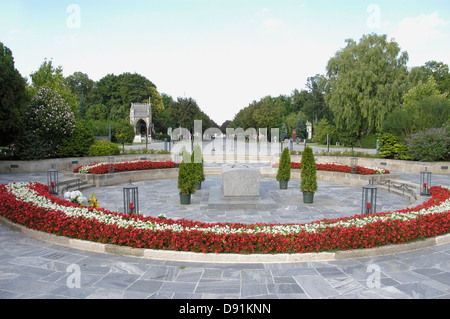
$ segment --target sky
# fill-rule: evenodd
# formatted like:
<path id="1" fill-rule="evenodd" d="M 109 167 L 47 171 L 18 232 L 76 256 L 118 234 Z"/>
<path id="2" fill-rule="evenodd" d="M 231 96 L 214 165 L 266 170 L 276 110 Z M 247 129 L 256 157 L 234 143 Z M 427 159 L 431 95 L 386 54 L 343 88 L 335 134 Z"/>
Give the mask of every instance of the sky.
<path id="1" fill-rule="evenodd" d="M 326 62 L 345 46 L 346 38 L 358 41 L 366 34 L 386 34 L 389 39 L 394 39 L 409 56 L 409 67 L 420 66 L 432 60 L 450 64 L 450 0 L 369 0 L 144 0 L 87 0 L 0 0 L 0 41 L 12 51 L 17 70 L 25 77 L 36 71 L 46 59 L 63 68 L 64 77 L 82 71 L 96 81 L 109 74 L 136 73 L 146 77 L 156 85 L 159 92 L 174 97 L 190 97 L 196 100 L 199 107 L 220 126 L 225 120 L 232 120 L 239 110 L 266 96 L 290 95 L 294 89 L 304 90 L 308 77 L 326 73 Z"/>

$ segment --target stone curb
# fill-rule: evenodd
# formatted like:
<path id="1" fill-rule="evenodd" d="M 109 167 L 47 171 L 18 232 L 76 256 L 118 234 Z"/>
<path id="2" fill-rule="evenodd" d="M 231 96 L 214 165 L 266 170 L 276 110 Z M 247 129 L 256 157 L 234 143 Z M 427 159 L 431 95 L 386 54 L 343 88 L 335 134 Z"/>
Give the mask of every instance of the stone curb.
<path id="1" fill-rule="evenodd" d="M 407 252 L 430 247 L 450 244 L 450 234 L 440 236 L 406 244 L 392 245 L 373 248 L 344 251 L 312 253 L 296 254 L 251 254 L 247 255 L 235 254 L 223 254 L 184 252 L 157 250 L 138 248 L 134 248 L 109 244 L 103 244 L 60 236 L 30 229 L 24 226 L 16 224 L 0 216 L 0 223 L 14 231 L 18 231 L 27 236 L 43 241 L 58 245 L 81 250 L 99 253 L 118 255 L 123 256 L 138 257 L 146 259 L 170 261 L 187 262 L 228 263 L 290 263 L 311 262 L 366 258 L 371 257 L 375 257 Z"/>

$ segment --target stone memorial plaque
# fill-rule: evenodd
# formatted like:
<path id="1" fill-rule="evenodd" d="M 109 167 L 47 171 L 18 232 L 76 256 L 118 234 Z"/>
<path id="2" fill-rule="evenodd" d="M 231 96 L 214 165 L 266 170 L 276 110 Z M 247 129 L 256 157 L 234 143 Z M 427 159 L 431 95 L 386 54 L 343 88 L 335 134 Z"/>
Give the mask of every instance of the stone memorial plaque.
<path id="1" fill-rule="evenodd" d="M 230 164 L 222 167 L 222 171 L 223 193 L 224 197 L 260 197 L 260 173 L 258 169 L 249 166 L 244 164 Z"/>

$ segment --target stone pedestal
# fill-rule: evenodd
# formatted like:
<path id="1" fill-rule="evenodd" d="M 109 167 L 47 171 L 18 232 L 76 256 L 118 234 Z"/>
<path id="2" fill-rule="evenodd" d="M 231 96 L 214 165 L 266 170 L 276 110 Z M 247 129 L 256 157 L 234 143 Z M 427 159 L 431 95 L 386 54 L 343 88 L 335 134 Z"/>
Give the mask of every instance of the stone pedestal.
<path id="1" fill-rule="evenodd" d="M 222 167 L 222 171 L 223 193 L 224 197 L 236 197 L 243 198 L 260 197 L 260 173 L 258 169 L 249 166 L 244 164 L 230 164 Z"/>

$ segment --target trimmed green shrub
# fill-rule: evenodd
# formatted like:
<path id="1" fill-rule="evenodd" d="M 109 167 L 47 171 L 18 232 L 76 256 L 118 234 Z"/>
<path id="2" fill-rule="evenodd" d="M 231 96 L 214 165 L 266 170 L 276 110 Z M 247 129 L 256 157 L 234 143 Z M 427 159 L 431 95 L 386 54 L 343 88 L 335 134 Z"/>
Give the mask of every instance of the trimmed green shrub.
<path id="1" fill-rule="evenodd" d="M 290 155 L 289 150 L 288 148 L 285 148 L 281 154 L 279 166 L 276 178 L 277 181 L 289 181 L 291 176 L 291 159 Z"/>
<path id="2" fill-rule="evenodd" d="M 444 128 L 435 128 L 431 129 L 427 129 L 426 131 L 419 131 L 418 133 L 411 135 L 408 139 L 407 143 L 410 149 L 411 154 L 413 160 L 426 161 L 434 161 L 445 160 L 450 159 L 450 135 L 448 131 Z"/>
<path id="3" fill-rule="evenodd" d="M 314 157 L 312 148 L 307 146 L 302 153 L 301 166 L 301 178 L 300 189 L 302 192 L 313 193 L 317 190 L 318 186 L 317 184 L 317 180 L 316 163 Z"/>
<path id="4" fill-rule="evenodd" d="M 201 150 L 201 148 L 197 143 L 194 147 L 194 150 L 191 156 L 191 162 L 194 167 L 194 173 L 196 177 L 197 182 L 201 182 L 205 181 L 204 168 L 204 162 Z"/>
<path id="5" fill-rule="evenodd" d="M 183 160 L 180 164 L 178 170 L 178 188 L 181 194 L 195 194 L 196 190 L 197 182 L 197 177 L 195 174 L 195 167 L 191 161 L 191 155 L 187 151 L 183 151 Z"/>
<path id="6" fill-rule="evenodd" d="M 119 155 L 120 153 L 120 149 L 118 145 L 114 143 L 105 141 L 95 141 L 89 148 L 87 156 L 104 156 Z"/>
<path id="7" fill-rule="evenodd" d="M 392 134 L 388 133 L 383 133 L 385 134 L 379 135 L 379 152 L 380 150 L 379 156 L 383 158 L 389 158 L 405 160 L 410 160 L 411 158 L 408 146 L 400 142 L 398 138 Z"/>

